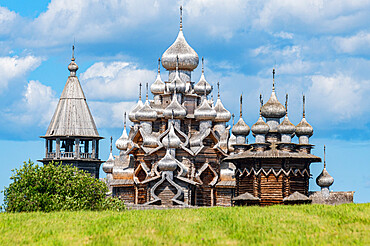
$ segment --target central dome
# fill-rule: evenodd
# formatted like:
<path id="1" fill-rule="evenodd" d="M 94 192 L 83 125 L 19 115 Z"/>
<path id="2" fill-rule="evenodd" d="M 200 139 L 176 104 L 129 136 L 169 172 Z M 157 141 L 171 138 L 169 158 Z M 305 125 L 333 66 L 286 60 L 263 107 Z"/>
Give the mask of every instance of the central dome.
<path id="1" fill-rule="evenodd" d="M 170 70 L 176 70 L 176 60 L 178 55 L 178 63 L 179 61 L 178 68 L 180 70 L 187 70 L 191 71 L 198 67 L 199 59 L 198 54 L 194 50 L 187 42 L 183 34 L 182 28 L 181 27 L 179 33 L 174 43 L 163 53 L 162 58 L 162 64 L 165 69 Z"/>

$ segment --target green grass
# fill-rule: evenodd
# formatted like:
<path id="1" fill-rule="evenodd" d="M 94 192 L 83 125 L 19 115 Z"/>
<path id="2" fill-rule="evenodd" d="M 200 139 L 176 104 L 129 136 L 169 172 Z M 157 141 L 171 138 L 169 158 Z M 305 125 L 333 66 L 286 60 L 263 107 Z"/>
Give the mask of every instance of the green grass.
<path id="1" fill-rule="evenodd" d="M 209 245 L 249 245 L 253 244 L 264 245 L 370 245 L 370 203 L 366 204 L 351 204 L 336 206 L 315 205 L 289 206 L 214 208 L 186 209 L 130 211 L 120 212 L 93 212 L 83 211 L 79 212 L 29 213 L 0 213 L 0 245 L 36 244 L 41 245 L 79 245 L 83 244 L 102 245 L 194 245 L 202 244 Z"/>

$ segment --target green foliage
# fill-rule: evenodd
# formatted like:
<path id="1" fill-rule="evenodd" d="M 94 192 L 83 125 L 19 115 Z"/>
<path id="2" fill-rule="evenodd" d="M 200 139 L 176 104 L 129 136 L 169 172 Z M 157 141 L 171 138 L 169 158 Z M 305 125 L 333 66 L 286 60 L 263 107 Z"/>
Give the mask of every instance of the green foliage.
<path id="1" fill-rule="evenodd" d="M 25 163 L 20 169 L 14 169 L 11 178 L 14 182 L 4 189 L 4 209 L 8 212 L 23 212 L 40 211 L 47 212 L 65 210 L 124 210 L 123 202 L 117 199 L 110 198 L 106 198 L 106 194 L 108 190 L 106 185 L 101 181 L 90 176 L 91 175 L 70 165 L 63 165 L 56 163 L 50 163 L 44 166 L 40 166 L 30 161 Z"/>
<path id="2" fill-rule="evenodd" d="M 347 204 L 338 206 L 320 205 L 249 207 L 233 207 L 225 208 L 221 207 L 190 209 L 149 210 L 127 210 L 123 212 L 103 211 L 68 211 L 49 213 L 36 212 L 32 213 L 0 213 L 0 245 L 22 245 L 26 244 L 39 245 L 182 245 L 341 245 L 370 245 L 370 204 Z"/>

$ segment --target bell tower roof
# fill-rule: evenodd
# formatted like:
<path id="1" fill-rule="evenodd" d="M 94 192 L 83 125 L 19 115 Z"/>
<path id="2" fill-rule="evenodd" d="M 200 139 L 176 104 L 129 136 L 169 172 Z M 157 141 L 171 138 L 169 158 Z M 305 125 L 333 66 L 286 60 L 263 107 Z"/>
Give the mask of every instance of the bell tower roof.
<path id="1" fill-rule="evenodd" d="M 69 76 L 60 98 L 52 119 L 46 133 L 44 137 L 65 136 L 72 136 L 101 138 L 98 133 L 94 120 L 90 111 L 83 91 L 80 83 L 77 76 Z M 72 61 L 74 64 L 74 56 Z"/>

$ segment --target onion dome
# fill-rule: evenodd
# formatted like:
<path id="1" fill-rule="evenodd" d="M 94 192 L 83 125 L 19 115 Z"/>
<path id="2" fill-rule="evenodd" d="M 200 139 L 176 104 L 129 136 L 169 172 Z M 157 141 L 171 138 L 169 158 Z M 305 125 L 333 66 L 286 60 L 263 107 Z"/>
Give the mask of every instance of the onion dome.
<path id="1" fill-rule="evenodd" d="M 234 125 L 232 129 L 232 133 L 236 136 L 241 135 L 246 136 L 248 135 L 250 131 L 250 127 L 246 124 L 242 118 L 240 118 L 238 122 Z"/>
<path id="2" fill-rule="evenodd" d="M 214 109 L 216 112 L 216 116 L 214 120 L 216 122 L 227 122 L 229 121 L 231 117 L 231 113 L 227 110 L 225 108 L 222 103 L 220 98 L 219 87 L 219 82 L 217 83 L 218 87 L 218 97 L 216 103 L 214 107 Z"/>
<path id="3" fill-rule="evenodd" d="M 162 80 L 160 74 L 160 59 L 158 59 L 158 72 L 157 77 L 154 83 L 150 87 L 152 94 L 156 95 L 163 94 L 165 91 L 165 84 Z"/>
<path id="4" fill-rule="evenodd" d="M 124 114 L 124 128 L 121 136 L 115 143 L 117 149 L 122 150 L 127 150 L 129 141 L 126 129 L 126 111 Z"/>
<path id="5" fill-rule="evenodd" d="M 157 164 L 160 171 L 175 171 L 177 167 L 177 163 L 174 157 L 170 154 L 169 149 L 168 148 L 165 155 L 158 163 L 159 164 Z"/>
<path id="6" fill-rule="evenodd" d="M 260 114 L 259 118 L 255 124 L 253 124 L 251 128 L 253 135 L 265 135 L 269 132 L 270 128 L 266 122 L 263 119 L 260 112 Z"/>
<path id="7" fill-rule="evenodd" d="M 232 129 L 232 133 L 236 136 L 246 136 L 248 135 L 250 131 L 250 127 L 245 123 L 242 117 L 242 94 L 240 97 L 240 118 L 236 124 L 234 125 Z"/>
<path id="8" fill-rule="evenodd" d="M 139 122 L 136 118 L 135 116 L 138 111 L 143 107 L 143 104 L 141 100 L 141 86 L 142 86 L 140 82 L 139 87 L 139 99 L 137 103 L 134 108 L 130 111 L 129 116 L 128 116 L 131 122 Z"/>
<path id="9" fill-rule="evenodd" d="M 155 110 L 151 108 L 148 98 L 148 84 L 147 82 L 146 87 L 147 87 L 146 100 L 144 105 L 140 110 L 136 112 L 135 117 L 138 121 L 155 121 L 157 118 L 157 114 Z"/>
<path id="10" fill-rule="evenodd" d="M 285 103 L 286 114 L 284 119 L 278 127 L 278 132 L 282 134 L 286 134 L 291 135 L 295 133 L 296 127 L 292 124 L 288 118 L 287 110 L 287 106 L 288 94 L 286 94 L 286 105 Z"/>
<path id="11" fill-rule="evenodd" d="M 167 148 L 179 148 L 182 143 L 180 139 L 175 133 L 173 125 L 173 123 L 171 122 L 169 127 L 169 131 L 167 135 L 162 139 L 162 144 Z"/>
<path id="12" fill-rule="evenodd" d="M 194 110 L 194 116 L 197 121 L 203 121 L 214 120 L 217 115 L 216 111 L 210 106 L 206 98 L 204 98 L 201 104 L 198 108 Z"/>
<path id="13" fill-rule="evenodd" d="M 177 92 L 184 93 L 186 89 L 186 83 L 180 78 L 178 70 L 178 62 L 177 62 L 176 66 L 176 70 L 175 77 L 171 83 L 170 82 L 169 89 L 172 93 L 173 92 L 176 90 Z M 176 59 L 178 60 L 178 58 Z"/>
<path id="14" fill-rule="evenodd" d="M 324 147 L 324 168 L 320 175 L 317 177 L 316 181 L 317 185 L 321 187 L 322 188 L 327 188 L 333 184 L 334 182 L 334 178 L 327 172 L 326 168 L 325 151 L 325 145 Z"/>
<path id="15" fill-rule="evenodd" d="M 68 66 L 68 70 L 70 71 L 70 76 L 76 76 L 76 71 L 77 71 L 79 67 L 78 66 L 75 62 L 74 54 L 74 50 L 75 48 L 73 44 L 72 49 L 72 55 L 71 62 Z"/>
<path id="16" fill-rule="evenodd" d="M 276 96 L 275 89 L 274 77 L 275 73 L 275 69 L 273 69 L 273 87 L 271 96 L 267 103 L 262 106 L 261 112 L 263 117 L 268 118 L 280 118 L 284 116 L 286 112 L 285 108 L 284 107 L 278 100 Z"/>
<path id="17" fill-rule="evenodd" d="M 202 72 L 201 77 L 199 81 L 195 86 L 194 84 L 194 92 L 198 95 L 202 95 L 206 94 L 206 95 L 210 94 L 212 90 L 212 86 L 206 81 L 204 73 L 204 59 L 202 56 Z"/>
<path id="18" fill-rule="evenodd" d="M 192 71 L 198 66 L 199 60 L 198 54 L 190 46 L 185 39 L 182 29 L 182 6 L 180 9 L 180 30 L 176 39 L 174 43 L 163 53 L 162 58 L 162 66 L 168 70 L 175 70 L 176 66 L 176 59 L 178 55 L 179 61 L 178 66 L 180 70 L 187 70 Z"/>
<path id="19" fill-rule="evenodd" d="M 305 97 L 303 94 L 303 117 L 300 123 L 296 126 L 296 130 L 295 132 L 298 137 L 301 136 L 309 136 L 309 137 L 313 135 L 313 128 L 307 121 L 305 117 Z"/>
<path id="20" fill-rule="evenodd" d="M 113 168 L 114 164 L 114 159 L 112 153 L 112 137 L 109 139 L 111 140 L 110 147 L 110 154 L 108 160 L 104 163 L 102 168 L 105 173 L 112 173 Z"/>
<path id="21" fill-rule="evenodd" d="M 187 113 L 185 108 L 178 102 L 176 91 L 173 95 L 171 103 L 164 109 L 163 113 L 164 117 L 168 119 L 173 117 L 175 119 L 184 119 Z"/>

